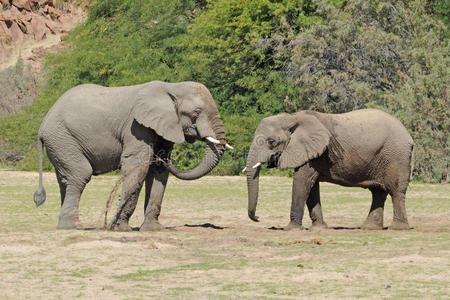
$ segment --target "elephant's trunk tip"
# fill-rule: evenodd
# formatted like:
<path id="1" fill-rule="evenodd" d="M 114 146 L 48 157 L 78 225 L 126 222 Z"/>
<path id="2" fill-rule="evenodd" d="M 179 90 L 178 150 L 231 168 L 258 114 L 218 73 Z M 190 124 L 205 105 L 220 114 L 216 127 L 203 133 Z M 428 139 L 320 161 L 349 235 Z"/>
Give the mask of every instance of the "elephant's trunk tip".
<path id="1" fill-rule="evenodd" d="M 255 211 L 253 211 L 249 210 L 248 213 L 249 218 L 253 221 L 255 222 L 259 222 L 259 217 L 255 215 Z"/>

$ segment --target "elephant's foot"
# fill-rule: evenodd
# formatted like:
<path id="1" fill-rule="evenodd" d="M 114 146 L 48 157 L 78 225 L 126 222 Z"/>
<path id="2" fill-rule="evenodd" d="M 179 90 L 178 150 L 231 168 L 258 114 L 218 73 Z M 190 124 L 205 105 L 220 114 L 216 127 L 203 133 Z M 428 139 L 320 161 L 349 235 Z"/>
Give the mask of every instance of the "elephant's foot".
<path id="1" fill-rule="evenodd" d="M 398 221 L 394 220 L 392 224 L 387 228 L 394 230 L 406 230 L 411 229 L 407 221 Z"/>
<path id="2" fill-rule="evenodd" d="M 132 229 L 128 223 L 129 222 L 123 221 L 119 222 L 118 222 L 110 224 L 109 229 L 112 231 L 118 231 L 125 232 L 132 231 Z"/>
<path id="3" fill-rule="evenodd" d="M 301 225 L 303 224 L 300 224 L 294 221 L 291 221 L 285 228 L 284 226 L 284 230 L 288 231 L 291 230 L 302 230 L 306 229 Z"/>
<path id="4" fill-rule="evenodd" d="M 165 226 L 161 225 L 158 220 L 153 220 L 148 222 L 144 221 L 144 222 L 140 228 L 139 230 L 142 231 L 160 231 L 165 229 Z"/>
<path id="5" fill-rule="evenodd" d="M 58 222 L 57 229 L 76 229 L 80 228 L 79 222 L 77 218 L 72 218 L 66 217 L 62 218 L 60 217 Z"/>
<path id="6" fill-rule="evenodd" d="M 382 230 L 383 228 L 383 224 L 382 220 L 380 223 L 379 221 L 377 222 L 372 220 L 366 219 L 366 221 L 362 224 L 360 228 L 363 230 Z"/>
<path id="7" fill-rule="evenodd" d="M 311 226 L 311 230 L 316 230 L 327 229 L 328 227 L 328 225 L 323 221 L 316 221 L 314 222 L 313 222 Z"/>

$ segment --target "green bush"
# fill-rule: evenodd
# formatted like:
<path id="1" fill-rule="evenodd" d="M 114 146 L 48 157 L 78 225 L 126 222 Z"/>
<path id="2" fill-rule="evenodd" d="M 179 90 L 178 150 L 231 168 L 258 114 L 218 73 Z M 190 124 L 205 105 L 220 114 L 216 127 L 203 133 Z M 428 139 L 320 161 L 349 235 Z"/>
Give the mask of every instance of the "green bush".
<path id="1" fill-rule="evenodd" d="M 204 12 L 194 19 L 188 27 L 188 32 L 184 36 L 182 44 L 186 50 L 181 68 L 190 72 L 189 77 L 195 80 L 207 83 L 219 104 L 222 112 L 226 114 L 260 113 L 261 114 L 283 112 L 286 106 L 286 98 L 295 100 L 301 87 L 291 84 L 283 78 L 281 71 L 289 59 L 289 49 L 283 46 L 288 36 L 296 34 L 299 30 L 321 20 L 314 13 L 313 2 L 308 0 L 302 1 L 286 0 L 276 1 L 264 0 L 209 1 Z M 275 56 L 275 48 L 279 50 Z"/>
<path id="2" fill-rule="evenodd" d="M 318 2 L 318 13 L 326 22 L 313 25 L 308 29 L 298 34 L 291 42 L 296 44 L 293 48 L 292 62 L 289 67 L 290 77 L 303 87 L 300 96 L 301 101 L 314 110 L 336 113 L 367 107 L 376 107 L 389 112 L 399 118 L 409 130 L 415 142 L 415 155 L 416 159 L 414 175 L 428 182 L 449 181 L 449 135 L 450 130 L 448 89 L 449 71 L 449 49 L 445 26 L 432 18 L 426 16 L 424 1 L 410 1 L 407 6 L 401 2 L 352 0 L 347 2 L 343 9 L 339 9 L 325 1 Z"/>
<path id="3" fill-rule="evenodd" d="M 22 107 L 28 106 L 32 104 L 37 94 L 37 87 L 39 83 L 39 77 L 32 69 L 30 65 L 25 65 L 23 60 L 20 56 L 17 63 L 13 66 L 0 71 L 0 117 L 10 115 L 14 115 L 18 113 Z"/>

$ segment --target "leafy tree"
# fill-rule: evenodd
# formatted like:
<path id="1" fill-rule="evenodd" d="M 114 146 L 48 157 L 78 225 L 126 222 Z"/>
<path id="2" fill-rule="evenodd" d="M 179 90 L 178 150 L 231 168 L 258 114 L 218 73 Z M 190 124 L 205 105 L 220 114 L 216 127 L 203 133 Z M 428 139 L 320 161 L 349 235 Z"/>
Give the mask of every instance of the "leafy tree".
<path id="1" fill-rule="evenodd" d="M 224 112 L 231 113 L 257 112 L 262 113 L 275 113 L 284 111 L 285 106 L 284 98 L 296 98 L 300 87 L 287 83 L 280 71 L 288 59 L 289 49 L 284 46 L 285 38 L 294 35 L 302 28 L 316 22 L 321 19 L 313 15 L 314 6 L 311 0 L 298 1 L 290 0 L 232 0 L 230 1 L 209 1 L 205 11 L 196 18 L 189 27 L 184 43 L 187 53 L 184 59 L 182 69 L 189 69 L 191 78 L 208 84 Z M 279 49 L 274 56 L 274 48 Z"/>
<path id="2" fill-rule="evenodd" d="M 448 73 L 449 67 L 448 48 L 445 25 L 426 16 L 424 1 L 410 1 L 407 7 L 403 2 L 351 0 L 341 10 L 325 1 L 318 2 L 317 12 L 326 22 L 316 24 L 298 34 L 291 42 L 293 46 L 292 62 L 285 71 L 287 76 L 303 87 L 300 96 L 300 102 L 305 103 L 312 109 L 328 112 L 344 112 L 366 107 L 376 107 L 389 111 L 398 117 L 408 128 L 416 143 L 416 175 L 427 181 L 448 181 L 449 164 L 448 133 L 450 129 L 449 124 Z"/>

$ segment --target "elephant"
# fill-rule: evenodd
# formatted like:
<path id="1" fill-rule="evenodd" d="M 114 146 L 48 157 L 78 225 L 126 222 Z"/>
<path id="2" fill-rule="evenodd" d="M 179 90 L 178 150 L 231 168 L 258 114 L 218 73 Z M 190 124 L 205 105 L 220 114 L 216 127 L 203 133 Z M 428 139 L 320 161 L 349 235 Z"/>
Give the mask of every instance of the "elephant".
<path id="1" fill-rule="evenodd" d="M 61 208 L 57 228 L 79 228 L 79 202 L 81 194 L 92 176 L 120 169 L 124 175 L 121 198 L 117 212 L 109 226 L 110 230 L 127 231 L 131 230 L 129 220 L 135 209 L 140 191 L 145 181 L 145 218 L 139 230 L 157 230 L 165 228 L 158 221 L 163 197 L 168 178 L 169 172 L 180 179 L 191 180 L 199 178 L 210 172 L 218 163 L 222 157 L 226 147 L 233 148 L 227 144 L 224 128 L 218 109 L 210 92 L 203 84 L 195 82 L 170 83 L 159 81 L 152 81 L 140 85 L 117 87 L 108 87 L 92 84 L 85 84 L 74 87 L 64 93 L 49 111 L 42 122 L 38 133 L 37 144 L 39 160 L 39 188 L 34 195 L 34 201 L 38 207 L 46 201 L 46 195 L 42 180 L 43 146 L 46 147 L 48 157 L 55 169 L 61 197 Z M 191 142 L 198 140 L 206 142 L 206 149 L 203 159 L 196 167 L 186 171 L 175 168 L 170 160 L 170 153 L 174 143 Z"/>
<path id="2" fill-rule="evenodd" d="M 329 182 L 344 186 L 368 188 L 372 194 L 372 204 L 367 217 L 361 227 L 363 229 L 382 229 L 384 206 L 387 194 L 391 196 L 393 204 L 393 221 L 389 229 L 409 229 L 405 205 L 405 195 L 412 175 L 414 158 L 413 153 L 414 143 L 406 128 L 393 116 L 376 109 L 363 109 L 340 114 L 329 114 L 306 110 L 290 114 L 284 113 L 264 118 L 257 127 L 248 155 L 245 168 L 248 191 L 248 217 L 257 223 L 258 218 L 255 214 L 258 198 L 260 165 L 266 163 L 268 168 L 275 167 L 281 169 L 294 168 L 290 221 L 285 229 L 304 229 L 302 222 L 306 202 L 312 222 L 312 228 L 327 228 L 322 212 L 319 189 L 319 182 Z"/>

